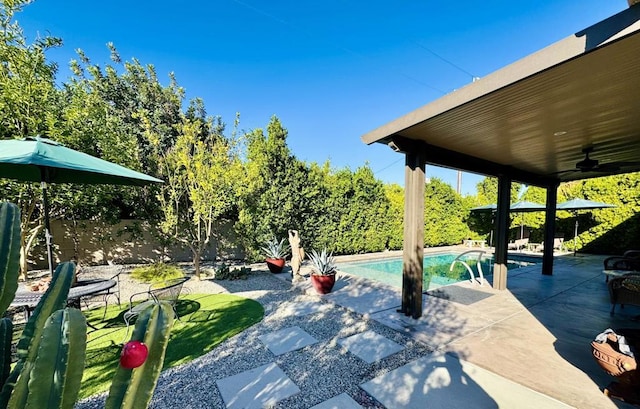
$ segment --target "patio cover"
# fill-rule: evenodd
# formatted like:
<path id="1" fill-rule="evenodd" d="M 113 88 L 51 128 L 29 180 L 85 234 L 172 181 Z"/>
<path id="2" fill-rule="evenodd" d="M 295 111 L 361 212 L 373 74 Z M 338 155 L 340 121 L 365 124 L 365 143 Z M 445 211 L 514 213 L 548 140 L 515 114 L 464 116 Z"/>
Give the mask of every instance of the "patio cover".
<path id="1" fill-rule="evenodd" d="M 640 171 L 640 138 L 640 116 L 636 111 L 640 104 L 640 52 L 640 5 L 633 5 L 627 9 L 372 131 L 361 137 L 366 144 L 383 143 L 406 155 L 405 178 L 405 257 L 403 296 L 403 312 L 416 318 L 421 315 L 421 290 L 423 234 L 418 222 L 410 224 L 412 220 L 422 220 L 423 209 L 421 202 L 424 189 L 424 164 L 428 163 L 498 177 L 499 187 L 494 288 L 506 289 L 506 264 L 507 222 L 509 203 L 508 189 L 512 180 L 547 188 L 547 209 L 543 274 L 551 274 L 553 262 L 552 245 L 557 194 L 556 189 L 560 182 L 602 176 L 601 172 L 576 170 L 576 163 L 586 158 L 583 149 L 593 147 L 590 157 L 603 163 L 626 162 L 607 174 Z"/>

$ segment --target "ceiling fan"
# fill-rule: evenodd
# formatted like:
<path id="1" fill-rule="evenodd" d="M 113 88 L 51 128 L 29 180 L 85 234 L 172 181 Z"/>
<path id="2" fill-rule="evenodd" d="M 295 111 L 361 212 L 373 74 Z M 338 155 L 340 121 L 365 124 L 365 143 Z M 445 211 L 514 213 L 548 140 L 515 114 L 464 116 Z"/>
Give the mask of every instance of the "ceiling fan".
<path id="1" fill-rule="evenodd" d="M 589 155 L 595 151 L 593 146 L 582 148 L 582 152 L 585 154 L 585 158 L 579 161 L 575 164 L 575 168 L 558 172 L 555 174 L 560 174 L 570 172 L 580 172 L 584 173 L 587 172 L 610 173 L 620 173 L 627 167 L 636 167 L 640 166 L 640 162 L 629 162 L 623 161 L 603 163 L 596 159 L 591 158 Z M 631 172 L 634 169 L 630 169 Z"/>

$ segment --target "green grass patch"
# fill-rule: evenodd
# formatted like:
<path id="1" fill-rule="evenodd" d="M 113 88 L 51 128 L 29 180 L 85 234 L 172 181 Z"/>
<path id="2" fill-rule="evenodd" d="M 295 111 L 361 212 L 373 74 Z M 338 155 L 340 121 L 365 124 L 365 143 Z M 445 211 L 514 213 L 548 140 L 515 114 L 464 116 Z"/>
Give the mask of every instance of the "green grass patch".
<path id="1" fill-rule="evenodd" d="M 220 343 L 262 320 L 264 313 L 263 307 L 256 301 L 229 294 L 192 294 L 181 297 L 176 307 L 180 320 L 175 321 L 167 348 L 163 369 L 186 363 L 210 351 Z M 88 321 L 99 329 L 88 333 L 87 348 L 84 373 L 79 398 L 80 399 L 108 390 L 119 361 L 119 357 L 126 332 L 123 316 L 128 307 L 125 303 L 121 306 L 113 305 L 107 309 L 106 318 L 102 320 L 103 308 L 98 308 L 84 312 Z M 130 328 L 129 337 L 133 328 Z"/>
<path id="2" fill-rule="evenodd" d="M 182 269 L 175 265 L 158 262 L 150 265 L 135 268 L 131 272 L 131 277 L 139 281 L 147 283 L 155 283 L 183 277 L 184 273 Z"/>

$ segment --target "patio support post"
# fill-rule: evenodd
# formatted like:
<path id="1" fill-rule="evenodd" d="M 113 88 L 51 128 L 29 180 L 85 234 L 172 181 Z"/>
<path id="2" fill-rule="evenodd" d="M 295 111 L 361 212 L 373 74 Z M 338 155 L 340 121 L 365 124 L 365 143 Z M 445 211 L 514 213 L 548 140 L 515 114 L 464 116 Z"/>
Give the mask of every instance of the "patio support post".
<path id="1" fill-rule="evenodd" d="M 404 221 L 403 260 L 402 306 L 399 312 L 416 319 L 422 317 L 422 294 L 424 239 L 424 202 L 425 180 L 425 157 L 415 149 L 405 153 L 405 198 Z"/>
<path id="2" fill-rule="evenodd" d="M 542 268 L 542 275 L 553 275 L 553 257 L 555 233 L 555 218 L 557 199 L 557 193 L 558 183 L 550 185 L 546 187 L 546 208 L 545 219 L 544 246 Z"/>
<path id="3" fill-rule="evenodd" d="M 493 275 L 493 288 L 499 290 L 505 290 L 507 287 L 507 253 L 509 217 L 511 182 L 511 178 L 501 174 L 498 178 L 498 196 L 495 226 L 496 233 L 495 238 L 495 259 Z"/>

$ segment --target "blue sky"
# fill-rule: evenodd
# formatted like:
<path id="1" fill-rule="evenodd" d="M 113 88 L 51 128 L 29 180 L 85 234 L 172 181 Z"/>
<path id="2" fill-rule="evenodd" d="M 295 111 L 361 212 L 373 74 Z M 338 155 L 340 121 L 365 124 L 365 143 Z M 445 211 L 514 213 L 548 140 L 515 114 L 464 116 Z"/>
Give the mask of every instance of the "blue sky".
<path id="1" fill-rule="evenodd" d="M 272 115 L 277 115 L 289 132 L 288 144 L 295 155 L 303 160 L 319 162 L 330 160 L 333 167 L 354 169 L 368 162 L 378 178 L 386 182 L 404 184 L 403 156 L 382 145 L 366 146 L 359 138 L 367 132 L 471 82 L 474 76 L 481 77 L 626 8 L 627 0 L 480 1 L 336 1 L 280 1 L 260 2 L 256 0 L 192 1 L 180 3 L 155 0 L 92 2 L 37 0 L 16 16 L 30 41 L 40 32 L 63 38 L 64 46 L 49 53 L 48 57 L 61 65 L 57 80 L 64 81 L 69 75 L 68 64 L 80 47 L 94 63 L 110 63 L 106 42 L 113 42 L 124 60 L 136 58 L 144 64 L 153 64 L 161 81 L 167 85 L 169 72 L 174 72 L 180 85 L 186 89 L 187 98 L 202 97 L 210 115 L 219 115 L 231 125 L 236 112 L 240 112 L 240 127 L 246 130 L 266 126 Z M 441 178 L 455 186 L 456 172 L 428 165 L 426 175 Z M 475 193 L 475 185 L 482 177 L 464 173 L 462 193 Z"/>

